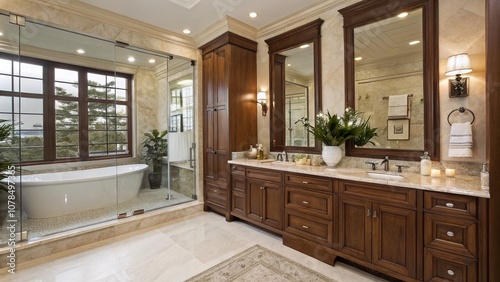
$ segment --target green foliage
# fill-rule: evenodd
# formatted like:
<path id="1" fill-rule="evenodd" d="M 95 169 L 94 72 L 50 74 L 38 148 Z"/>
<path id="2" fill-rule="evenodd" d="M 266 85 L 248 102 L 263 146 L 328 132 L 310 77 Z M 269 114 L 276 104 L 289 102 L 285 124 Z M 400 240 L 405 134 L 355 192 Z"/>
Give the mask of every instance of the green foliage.
<path id="1" fill-rule="evenodd" d="M 332 116 L 328 111 L 326 115 L 320 112 L 316 117 L 316 125 L 314 126 L 310 124 L 307 118 L 303 117 L 295 123 L 301 122 L 313 136 L 327 146 L 340 146 L 350 139 L 354 139 L 356 145 L 361 144 L 366 144 L 374 136 L 376 136 L 376 128 L 371 129 L 368 120 L 364 121 L 360 113 L 347 107 L 342 117 L 337 116 L 336 114 Z"/>
<path id="2" fill-rule="evenodd" d="M 4 179 L 11 175 L 9 172 L 11 169 L 12 164 L 4 155 L 4 150 L 0 150 L 0 180 Z M 10 136 L 13 129 L 13 125 L 11 124 L 1 124 L 3 123 L 7 121 L 7 120 L 0 119 L 0 132 L 0 143 L 1 143 L 7 140 Z M 7 187 L 9 186 L 5 183 L 0 181 L 0 190 L 6 191 L 7 192 L 8 191 Z"/>
<path id="3" fill-rule="evenodd" d="M 143 147 L 142 155 L 146 162 L 152 161 L 153 167 L 153 172 L 161 172 L 163 157 L 167 155 L 167 148 L 168 143 L 167 138 L 163 138 L 167 135 L 167 130 L 160 132 L 156 129 L 152 129 L 151 133 L 148 132 L 143 135 L 146 137 L 142 143 Z"/>
<path id="4" fill-rule="evenodd" d="M 370 144 L 375 145 L 372 141 L 370 141 L 373 137 L 378 136 L 376 132 L 377 128 L 371 128 L 371 127 L 369 123 L 370 116 L 368 119 L 362 122 L 361 123 L 359 127 L 363 129 L 361 133 L 358 136 L 354 137 L 354 141 L 355 145 L 359 147 L 363 146 L 368 143 L 372 143 Z"/>

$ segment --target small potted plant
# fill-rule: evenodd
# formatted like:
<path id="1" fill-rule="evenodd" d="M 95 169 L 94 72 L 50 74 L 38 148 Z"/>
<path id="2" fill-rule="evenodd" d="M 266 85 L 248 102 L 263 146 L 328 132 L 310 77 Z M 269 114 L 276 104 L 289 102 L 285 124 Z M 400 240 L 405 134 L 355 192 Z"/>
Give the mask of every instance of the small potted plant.
<path id="1" fill-rule="evenodd" d="M 302 122 L 306 128 L 315 138 L 323 143 L 322 157 L 326 164 L 331 167 L 337 165 L 342 158 L 342 152 L 339 146 L 343 145 L 348 139 L 353 139 L 356 145 L 361 146 L 369 142 L 372 137 L 376 136 L 376 128 L 371 128 L 369 124 L 369 118 L 365 121 L 360 113 L 348 107 L 345 111 L 343 116 L 331 115 L 328 111 L 326 115 L 321 112 L 316 116 L 316 125 L 311 125 L 308 119 L 303 117 L 295 123 Z"/>
<path id="2" fill-rule="evenodd" d="M 163 157 L 167 156 L 168 148 L 167 146 L 168 144 L 167 138 L 164 137 L 168 134 L 167 130 L 160 132 L 156 129 L 154 129 L 150 132 L 147 132 L 143 135 L 146 137 L 142 143 L 143 147 L 142 155 L 148 165 L 151 160 L 153 168 L 153 172 L 148 175 L 149 184 L 151 189 L 155 189 L 160 188 L 162 180 L 162 171 Z"/>

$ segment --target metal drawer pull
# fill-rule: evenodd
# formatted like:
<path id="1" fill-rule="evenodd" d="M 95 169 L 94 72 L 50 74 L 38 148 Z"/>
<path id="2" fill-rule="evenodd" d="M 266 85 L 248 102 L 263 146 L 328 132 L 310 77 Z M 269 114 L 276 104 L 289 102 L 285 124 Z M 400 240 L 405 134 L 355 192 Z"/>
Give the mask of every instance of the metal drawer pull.
<path id="1" fill-rule="evenodd" d="M 367 216 L 370 217 L 371 215 L 371 211 L 369 208 L 367 211 Z"/>
<path id="2" fill-rule="evenodd" d="M 308 184 L 308 182 L 306 181 L 301 182 L 304 184 Z"/>
<path id="3" fill-rule="evenodd" d="M 305 225 L 301 226 L 305 229 L 309 229 L 309 227 Z"/>
<path id="4" fill-rule="evenodd" d="M 375 210 L 373 213 L 373 218 L 376 218 L 377 217 L 377 213 Z"/>
<path id="5" fill-rule="evenodd" d="M 307 201 L 303 201 L 303 204 L 309 204 L 309 202 Z"/>
<path id="6" fill-rule="evenodd" d="M 454 204 L 452 203 L 446 203 L 446 207 L 453 208 L 454 206 Z"/>
<path id="7" fill-rule="evenodd" d="M 448 272 L 447 273 L 451 276 L 455 275 L 454 271 L 450 269 L 446 271 Z"/>
<path id="8" fill-rule="evenodd" d="M 262 186 L 259 188 L 262 190 L 264 190 L 264 187 Z"/>
<path id="9" fill-rule="evenodd" d="M 446 236 L 453 237 L 454 235 L 454 233 L 452 231 L 448 231 L 446 234 L 448 235 Z"/>
<path id="10" fill-rule="evenodd" d="M 218 193 L 218 190 L 214 190 L 213 189 L 214 193 Z"/>

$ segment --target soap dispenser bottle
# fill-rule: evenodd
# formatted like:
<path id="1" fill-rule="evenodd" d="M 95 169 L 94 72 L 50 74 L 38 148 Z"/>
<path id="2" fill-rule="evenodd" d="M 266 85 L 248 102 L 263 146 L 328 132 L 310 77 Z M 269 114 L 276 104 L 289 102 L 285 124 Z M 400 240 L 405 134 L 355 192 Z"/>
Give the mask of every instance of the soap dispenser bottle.
<path id="1" fill-rule="evenodd" d="M 489 174 L 486 168 L 486 163 L 484 163 L 482 169 L 480 177 L 481 177 L 481 189 L 484 190 L 488 191 L 489 189 Z"/>
<path id="2" fill-rule="evenodd" d="M 431 174 L 432 163 L 430 158 L 428 154 L 428 152 L 424 152 L 424 154 L 425 155 L 421 156 L 421 175 L 428 176 Z"/>

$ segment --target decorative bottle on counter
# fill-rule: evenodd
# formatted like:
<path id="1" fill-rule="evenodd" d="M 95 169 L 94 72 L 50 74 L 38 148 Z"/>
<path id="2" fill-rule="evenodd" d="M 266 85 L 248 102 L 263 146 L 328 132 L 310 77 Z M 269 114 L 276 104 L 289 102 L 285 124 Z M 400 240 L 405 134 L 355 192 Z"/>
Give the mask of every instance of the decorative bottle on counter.
<path id="1" fill-rule="evenodd" d="M 424 152 L 424 154 L 425 155 L 421 156 L 421 175 L 428 176 L 431 174 L 432 163 L 430 158 L 428 154 L 428 152 Z"/>
<path id="2" fill-rule="evenodd" d="M 489 189 L 489 174 L 486 168 L 486 163 L 484 163 L 482 168 L 481 175 L 481 189 L 484 190 L 488 191 Z"/>

